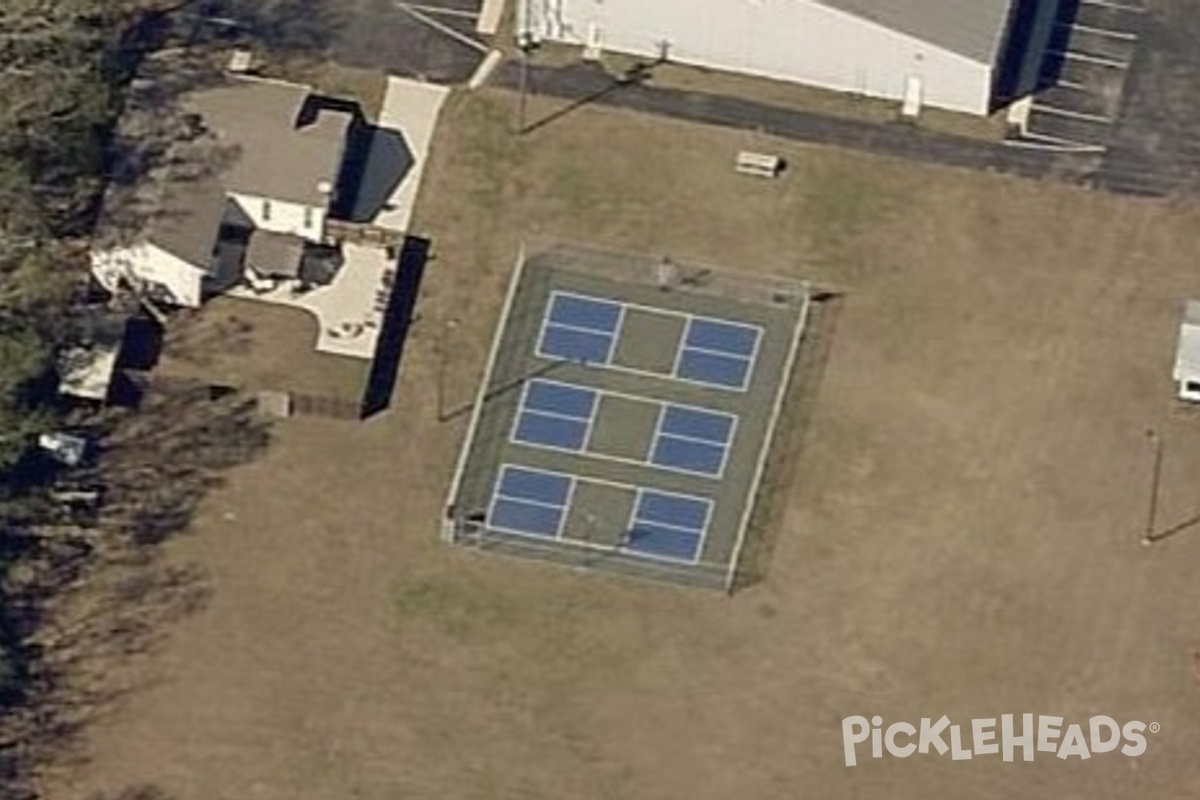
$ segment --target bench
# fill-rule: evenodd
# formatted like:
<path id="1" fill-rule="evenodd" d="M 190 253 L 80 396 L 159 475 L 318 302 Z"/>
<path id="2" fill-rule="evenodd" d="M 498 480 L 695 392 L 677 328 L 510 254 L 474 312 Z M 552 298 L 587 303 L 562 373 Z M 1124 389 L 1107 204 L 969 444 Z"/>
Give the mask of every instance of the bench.
<path id="1" fill-rule="evenodd" d="M 752 175 L 760 177 L 773 178 L 779 174 L 782 164 L 780 157 L 766 154 L 748 151 L 740 151 L 736 159 L 736 171 L 742 174 Z"/>

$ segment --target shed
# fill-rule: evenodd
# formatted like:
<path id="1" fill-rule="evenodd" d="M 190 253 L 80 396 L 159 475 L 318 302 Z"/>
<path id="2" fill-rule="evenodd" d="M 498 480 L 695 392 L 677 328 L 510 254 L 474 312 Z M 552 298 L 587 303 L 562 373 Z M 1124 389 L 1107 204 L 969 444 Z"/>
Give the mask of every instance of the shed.
<path id="1" fill-rule="evenodd" d="M 295 279 L 299 276 L 305 249 L 305 240 L 297 236 L 272 232 L 256 228 L 251 234 L 245 256 L 245 264 L 259 276 Z"/>
<path id="2" fill-rule="evenodd" d="M 1190 300 L 1185 303 L 1184 313 L 1180 325 L 1173 376 L 1177 384 L 1178 396 L 1182 399 L 1200 403 L 1200 301 Z"/>

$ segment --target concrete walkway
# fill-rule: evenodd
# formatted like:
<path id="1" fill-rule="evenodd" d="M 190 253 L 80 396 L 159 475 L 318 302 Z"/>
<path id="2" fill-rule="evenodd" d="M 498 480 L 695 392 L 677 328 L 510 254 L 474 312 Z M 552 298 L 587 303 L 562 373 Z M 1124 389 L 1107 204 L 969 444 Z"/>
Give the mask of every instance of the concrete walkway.
<path id="1" fill-rule="evenodd" d="M 407 231 L 427 157 L 430 144 L 441 108 L 449 92 L 447 87 L 389 76 L 383 105 L 377 126 L 399 132 L 407 143 L 413 163 L 390 198 L 384 210 L 371 222 L 375 225 L 399 232 Z M 368 155 L 367 170 L 371 170 L 371 157 Z"/>

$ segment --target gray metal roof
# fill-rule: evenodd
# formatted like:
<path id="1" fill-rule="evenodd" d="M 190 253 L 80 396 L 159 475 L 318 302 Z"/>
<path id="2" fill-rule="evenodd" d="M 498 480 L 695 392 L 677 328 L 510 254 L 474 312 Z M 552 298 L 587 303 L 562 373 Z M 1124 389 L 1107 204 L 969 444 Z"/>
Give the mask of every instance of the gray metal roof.
<path id="1" fill-rule="evenodd" d="M 1004 41 L 1014 0 L 817 0 L 823 4 L 871 21 L 979 62 L 994 65 L 998 60 Z"/>
<path id="2" fill-rule="evenodd" d="M 295 278 L 299 276 L 306 241 L 300 237 L 257 229 L 252 232 L 245 254 L 245 263 L 258 274 L 265 277 L 280 277 Z"/>

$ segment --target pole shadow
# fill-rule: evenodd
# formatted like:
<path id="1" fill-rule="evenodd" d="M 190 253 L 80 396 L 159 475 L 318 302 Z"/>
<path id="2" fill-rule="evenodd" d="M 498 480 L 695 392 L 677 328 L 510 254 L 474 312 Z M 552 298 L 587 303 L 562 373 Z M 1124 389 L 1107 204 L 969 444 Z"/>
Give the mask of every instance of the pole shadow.
<path id="1" fill-rule="evenodd" d="M 609 76 L 610 80 L 606 85 L 572 101 L 566 105 L 541 118 L 521 127 L 518 131 L 518 135 L 524 135 L 545 127 L 579 109 L 599 101 L 605 97 L 621 89 L 641 85 L 652 78 L 654 69 L 659 65 L 666 62 L 663 58 L 650 62 L 638 62 L 632 67 L 617 75 Z"/>

